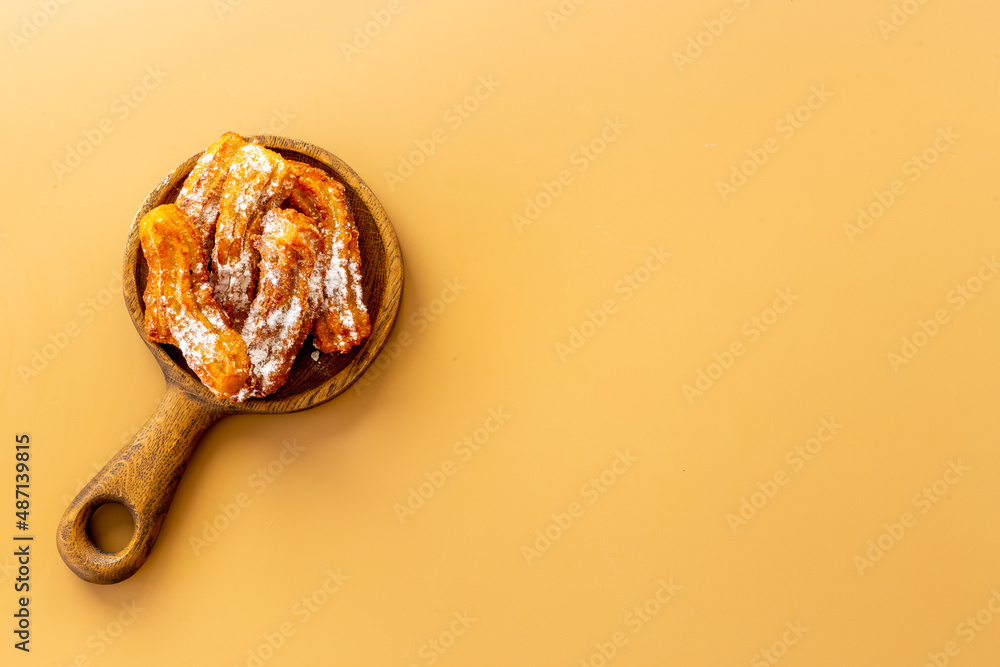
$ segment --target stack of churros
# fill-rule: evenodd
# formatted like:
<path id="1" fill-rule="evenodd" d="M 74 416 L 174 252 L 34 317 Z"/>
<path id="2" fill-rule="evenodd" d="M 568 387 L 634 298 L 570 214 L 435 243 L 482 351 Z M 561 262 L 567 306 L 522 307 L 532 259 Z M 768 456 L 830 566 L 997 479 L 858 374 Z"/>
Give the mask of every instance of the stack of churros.
<path id="1" fill-rule="evenodd" d="M 205 151 L 187 177 L 174 204 L 160 205 L 149 212 L 140 221 L 140 241 L 149 270 L 144 294 L 146 335 L 152 341 L 178 346 L 190 369 L 217 396 L 238 402 L 270 395 L 285 383 L 297 354 L 311 332 L 314 346 L 324 353 L 345 353 L 370 334 L 369 316 L 363 301 L 358 236 L 344 186 L 320 170 L 284 157 L 229 131 Z"/>

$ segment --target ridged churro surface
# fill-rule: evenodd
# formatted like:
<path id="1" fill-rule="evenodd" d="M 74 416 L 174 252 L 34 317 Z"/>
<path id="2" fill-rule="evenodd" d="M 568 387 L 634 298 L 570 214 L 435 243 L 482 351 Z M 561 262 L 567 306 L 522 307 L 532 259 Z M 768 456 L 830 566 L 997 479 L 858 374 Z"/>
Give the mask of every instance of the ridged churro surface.
<path id="1" fill-rule="evenodd" d="M 227 132 L 214 143 L 205 150 L 186 179 L 178 195 L 176 203 L 188 216 L 201 235 L 206 252 L 210 257 L 213 249 L 216 224 L 219 214 L 219 208 L 225 182 L 232 164 L 242 147 L 246 145 L 246 140 L 241 136 L 232 132 Z"/>
<path id="2" fill-rule="evenodd" d="M 213 253 L 212 282 L 215 298 L 226 312 L 235 327 L 241 329 L 256 291 L 259 257 L 253 245 L 253 238 L 261 232 L 261 220 L 266 211 L 281 204 L 291 190 L 294 180 L 290 173 L 288 163 L 275 152 L 249 142 L 240 148 L 228 172 L 220 200 Z"/>
<path id="3" fill-rule="evenodd" d="M 262 234 L 256 238 L 255 244 L 261 255 L 259 288 L 241 333 L 247 345 L 251 366 L 249 381 L 236 400 L 267 395 L 281 386 L 287 378 L 297 353 L 313 325 L 321 288 L 314 268 L 323 243 L 312 219 L 296 211 L 272 209 L 265 214 Z"/>
<path id="4" fill-rule="evenodd" d="M 318 262 L 322 273 L 322 295 L 313 331 L 314 345 L 324 353 L 345 352 L 362 341 L 370 332 L 369 318 L 363 299 L 357 231 L 343 185 L 327 176 L 325 172 L 302 163 L 290 161 L 292 171 L 297 179 L 289 197 L 289 205 L 310 216 L 315 222 L 325 243 Z"/>
<path id="5" fill-rule="evenodd" d="M 176 205 L 168 204 L 157 207 L 145 215 L 140 222 L 140 241 L 149 270 L 144 294 L 146 331 L 150 340 L 176 345 L 191 369 L 208 388 L 220 397 L 232 397 L 243 387 L 249 374 L 250 363 L 245 342 L 236 330 L 230 327 L 226 315 L 213 298 L 205 262 L 205 252 L 198 232 L 186 214 Z"/>

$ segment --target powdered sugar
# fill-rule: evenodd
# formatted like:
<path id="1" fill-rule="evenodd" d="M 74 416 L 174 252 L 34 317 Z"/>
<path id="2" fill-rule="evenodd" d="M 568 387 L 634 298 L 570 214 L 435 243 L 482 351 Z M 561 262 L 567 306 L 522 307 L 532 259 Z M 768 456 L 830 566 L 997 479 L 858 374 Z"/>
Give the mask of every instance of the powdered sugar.
<path id="1" fill-rule="evenodd" d="M 296 211 L 272 209 L 264 217 L 262 234 L 258 243 L 261 255 L 261 283 L 241 333 L 247 345 L 251 366 L 251 379 L 243 397 L 268 395 L 283 383 L 314 320 L 322 279 L 316 260 L 322 239 L 309 219 Z"/>
<path id="2" fill-rule="evenodd" d="M 220 213 L 217 226 L 217 240 L 213 256 L 213 284 L 215 297 L 226 310 L 235 326 L 243 326 L 256 288 L 257 275 L 252 238 L 259 228 L 261 215 L 277 203 L 275 199 L 288 191 L 292 185 L 287 164 L 280 156 L 256 144 L 245 144 L 239 151 L 226 179 L 220 205 Z"/>
<path id="3" fill-rule="evenodd" d="M 203 246 L 210 252 L 219 211 L 219 204 L 223 191 L 223 186 L 239 148 L 246 144 L 242 137 L 234 133 L 226 133 L 201 155 L 185 180 L 177 196 L 177 205 L 187 213 L 195 227 L 200 233 Z"/>
<path id="4" fill-rule="evenodd" d="M 213 331 L 209 329 L 201 319 L 190 313 L 183 311 L 175 316 L 171 329 L 172 334 L 183 356 L 190 363 L 197 365 L 197 360 L 203 351 L 214 347 L 217 337 Z"/>
<path id="5" fill-rule="evenodd" d="M 331 351 L 316 341 L 332 340 L 333 350 L 346 351 L 368 334 L 367 315 L 362 298 L 360 266 L 352 213 L 346 203 L 344 186 L 313 167 L 286 161 L 275 152 L 228 132 L 200 156 L 178 195 L 177 205 L 198 216 L 195 226 L 205 234 L 206 246 L 213 261 L 208 268 L 202 260 L 191 273 L 212 274 L 191 285 L 198 306 L 171 324 L 178 347 L 198 376 L 207 364 L 214 365 L 229 354 L 234 342 L 226 337 L 227 330 L 245 352 L 243 367 L 249 369 L 226 394 L 238 401 L 270 394 L 284 383 L 320 309 L 326 313 L 327 324 L 321 336 L 318 323 L 310 356 L 315 363 L 321 361 L 321 350 Z M 294 194 L 290 205 L 309 215 L 288 209 L 279 209 L 298 181 L 307 176 L 311 183 Z M 294 198 L 310 197 L 303 208 Z M 234 376 L 214 370 L 210 375 Z"/>

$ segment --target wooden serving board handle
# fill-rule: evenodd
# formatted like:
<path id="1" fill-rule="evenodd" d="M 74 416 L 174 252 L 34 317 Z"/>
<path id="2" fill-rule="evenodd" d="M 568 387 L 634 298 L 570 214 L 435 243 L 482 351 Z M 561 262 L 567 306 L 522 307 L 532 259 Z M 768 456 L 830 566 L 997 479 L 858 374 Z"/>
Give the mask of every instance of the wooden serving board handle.
<path id="1" fill-rule="evenodd" d="M 67 509 L 58 526 L 57 545 L 61 556 L 71 570 L 86 581 L 101 584 L 117 583 L 131 576 L 142 566 L 154 544 L 187 464 L 198 441 L 207 428 L 225 414 L 219 407 L 199 401 L 173 383 L 168 376 L 166 395 L 154 413 L 129 444 L 122 448 L 80 492 Z M 94 544 L 87 532 L 87 526 L 95 510 L 107 502 L 117 502 L 129 509 L 135 525 L 131 540 L 121 551 L 114 553 L 103 551 Z"/>

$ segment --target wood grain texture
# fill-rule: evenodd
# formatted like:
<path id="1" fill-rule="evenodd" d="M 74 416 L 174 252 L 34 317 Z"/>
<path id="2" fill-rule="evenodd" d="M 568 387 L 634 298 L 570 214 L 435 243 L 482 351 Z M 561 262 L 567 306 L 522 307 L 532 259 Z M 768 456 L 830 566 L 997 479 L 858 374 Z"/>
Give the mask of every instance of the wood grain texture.
<path id="1" fill-rule="evenodd" d="M 257 136 L 263 145 L 285 156 L 321 168 L 345 185 L 358 229 L 363 278 L 363 293 L 372 326 L 370 337 L 346 354 L 324 354 L 315 362 L 311 357 L 312 346 L 308 342 L 296 359 L 287 383 L 271 396 L 236 404 L 216 397 L 191 373 L 176 347 L 149 342 L 145 334 L 143 292 L 148 269 L 139 244 L 138 222 L 152 208 L 175 200 L 182 183 L 201 154 L 193 156 L 171 171 L 145 199 L 134 219 L 127 238 L 123 274 L 123 293 L 133 323 L 161 367 L 167 384 L 166 397 L 143 428 L 80 492 L 63 515 L 57 530 L 57 546 L 64 561 L 79 577 L 97 584 L 117 583 L 129 577 L 141 567 L 152 549 L 190 456 L 204 431 L 217 420 L 231 414 L 276 414 L 308 409 L 339 395 L 360 377 L 381 351 L 394 325 L 402 295 L 403 280 L 402 259 L 396 235 L 381 204 L 360 177 L 340 159 L 323 149 L 297 140 L 268 135 Z M 95 509 L 108 502 L 119 502 L 130 510 L 136 527 L 131 540 L 121 551 L 113 554 L 100 550 L 87 535 L 87 525 Z"/>
<path id="2" fill-rule="evenodd" d="M 94 583 L 116 583 L 134 574 L 145 561 L 154 544 L 187 464 L 199 439 L 208 427 L 225 414 L 215 406 L 205 403 L 187 393 L 176 384 L 168 383 L 165 397 L 152 416 L 127 445 L 105 465 L 72 502 L 60 523 L 57 544 L 62 558 L 79 577 Z M 88 522 L 96 509 L 108 502 L 117 502 L 128 508 L 136 528 L 129 543 L 118 553 L 108 553 L 94 545 L 87 531 Z"/>

